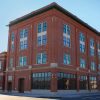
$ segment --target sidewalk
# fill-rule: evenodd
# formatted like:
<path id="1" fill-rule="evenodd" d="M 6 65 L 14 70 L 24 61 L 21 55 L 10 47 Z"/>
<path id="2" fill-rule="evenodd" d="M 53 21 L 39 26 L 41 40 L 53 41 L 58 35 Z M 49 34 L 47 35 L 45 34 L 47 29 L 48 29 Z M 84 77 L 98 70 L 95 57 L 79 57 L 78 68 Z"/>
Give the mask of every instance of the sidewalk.
<path id="1" fill-rule="evenodd" d="M 71 98 L 78 97 L 87 96 L 100 95 L 100 92 L 99 92 L 91 93 L 93 92 L 87 93 L 77 93 L 79 92 L 72 94 L 71 93 L 69 94 L 65 93 L 67 94 L 59 94 L 55 93 L 47 94 L 41 94 L 37 93 L 39 94 L 27 93 L 7 93 L 3 92 L 2 94 L 10 95 L 15 96 L 29 97 L 34 97 L 38 98 L 38 97 L 51 98 L 55 98 L 53 97 L 59 98 L 66 97 Z"/>

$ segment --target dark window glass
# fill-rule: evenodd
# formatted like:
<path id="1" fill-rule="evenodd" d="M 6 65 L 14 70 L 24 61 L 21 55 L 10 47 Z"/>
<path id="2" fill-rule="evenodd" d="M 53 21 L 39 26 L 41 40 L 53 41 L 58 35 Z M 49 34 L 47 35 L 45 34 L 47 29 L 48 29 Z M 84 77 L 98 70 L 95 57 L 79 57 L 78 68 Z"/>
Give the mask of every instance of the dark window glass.
<path id="1" fill-rule="evenodd" d="M 42 43 L 41 44 L 42 38 L 43 37 L 39 36 L 37 38 L 38 45 L 39 47 Z"/>
<path id="2" fill-rule="evenodd" d="M 58 83 L 57 81 L 58 85 L 58 89 L 61 90 L 75 90 L 76 88 L 76 78 L 74 74 L 70 74 L 61 72 L 59 73 L 58 73 L 57 77 L 58 75 Z"/>
<path id="3" fill-rule="evenodd" d="M 43 31 L 47 31 L 47 23 L 45 21 L 43 24 Z"/>
<path id="4" fill-rule="evenodd" d="M 50 89 L 50 86 L 51 82 L 50 84 L 51 78 L 51 72 L 43 72 L 39 73 L 33 73 L 32 76 L 32 89 Z"/>
<path id="5" fill-rule="evenodd" d="M 11 41 L 14 41 L 15 36 L 13 32 L 11 35 Z"/>
<path id="6" fill-rule="evenodd" d="M 41 33 L 42 31 L 42 24 L 40 22 L 38 25 L 38 33 Z"/>
<path id="7" fill-rule="evenodd" d="M 80 76 L 80 88 L 81 90 L 85 90 L 88 89 L 88 83 L 87 76 Z"/>
<path id="8" fill-rule="evenodd" d="M 48 36 L 44 35 L 42 37 L 42 44 L 45 45 L 46 45 L 47 41 L 47 37 Z"/>

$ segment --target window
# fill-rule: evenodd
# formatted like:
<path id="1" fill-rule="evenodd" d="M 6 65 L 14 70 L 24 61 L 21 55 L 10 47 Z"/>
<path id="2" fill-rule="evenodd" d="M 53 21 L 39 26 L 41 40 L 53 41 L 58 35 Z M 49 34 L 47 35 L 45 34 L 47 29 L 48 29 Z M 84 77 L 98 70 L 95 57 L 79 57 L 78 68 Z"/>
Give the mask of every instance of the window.
<path id="1" fill-rule="evenodd" d="M 43 31 L 47 31 L 47 23 L 45 21 L 43 24 Z"/>
<path id="2" fill-rule="evenodd" d="M 24 29 L 20 31 L 20 50 L 22 50 L 27 49 L 28 45 L 28 39 L 27 41 L 28 34 L 28 30 L 26 29 Z"/>
<path id="3" fill-rule="evenodd" d="M 83 53 L 85 52 L 85 35 L 84 37 L 83 33 L 80 33 L 79 37 L 80 43 L 80 52 Z"/>
<path id="4" fill-rule="evenodd" d="M 84 59 L 82 58 L 80 58 L 80 66 L 81 68 L 85 68 L 86 67 L 86 63 Z"/>
<path id="5" fill-rule="evenodd" d="M 95 54 L 94 49 L 94 40 L 92 39 L 90 39 L 90 55 L 93 56 L 94 56 L 94 52 Z"/>
<path id="6" fill-rule="evenodd" d="M 38 54 L 37 55 L 37 64 L 46 64 L 47 60 L 47 54 L 45 53 L 40 53 Z"/>
<path id="7" fill-rule="evenodd" d="M 42 37 L 42 44 L 45 45 L 46 45 L 47 41 L 47 37 L 48 36 L 44 35 Z"/>
<path id="8" fill-rule="evenodd" d="M 13 66 L 13 58 L 10 58 L 9 67 L 10 68 L 14 67 Z"/>
<path id="9" fill-rule="evenodd" d="M 0 60 L 0 71 L 2 68 L 2 62 Z"/>
<path id="10" fill-rule="evenodd" d="M 39 23 L 38 26 L 38 33 L 40 33 L 46 31 L 47 31 L 47 23 L 45 22 L 41 23 Z"/>
<path id="11" fill-rule="evenodd" d="M 99 42 L 97 48 L 98 46 L 98 56 L 100 59 L 100 44 Z"/>
<path id="12" fill-rule="evenodd" d="M 97 89 L 97 78 L 95 76 L 91 76 L 90 79 L 90 88 L 93 89 Z"/>
<path id="13" fill-rule="evenodd" d="M 39 23 L 38 26 L 38 31 L 37 38 L 37 42 L 38 46 L 45 45 L 46 45 L 47 41 L 47 23 L 45 22 L 41 23 Z"/>
<path id="14" fill-rule="evenodd" d="M 51 81 L 50 83 L 51 79 L 51 72 L 40 72 L 38 73 L 33 73 L 32 76 L 32 89 L 50 89 L 51 83 L 50 85 Z"/>
<path id="15" fill-rule="evenodd" d="M 77 75 L 68 73 L 60 72 L 57 74 L 58 79 L 57 77 L 58 81 L 57 80 L 58 85 L 58 89 L 61 90 L 75 90 L 77 86 L 75 85 L 77 84 L 76 80 L 76 76 Z"/>
<path id="16" fill-rule="evenodd" d="M 42 44 L 42 37 L 40 36 L 38 36 L 38 46 Z"/>
<path id="17" fill-rule="evenodd" d="M 37 40 L 38 43 L 38 46 L 45 45 L 46 45 L 47 41 L 47 36 L 45 35 L 40 36 L 36 37 L 38 38 L 38 42 Z"/>
<path id="18" fill-rule="evenodd" d="M 27 57 L 25 56 L 21 56 L 23 57 L 19 57 L 19 66 L 23 66 L 22 67 L 27 65 Z"/>
<path id="19" fill-rule="evenodd" d="M 27 49 L 28 45 L 27 40 L 23 40 L 25 41 L 20 41 L 20 49 L 22 50 Z"/>
<path id="20" fill-rule="evenodd" d="M 81 90 L 85 90 L 88 89 L 88 83 L 87 76 L 83 75 L 81 76 L 80 77 L 80 88 Z"/>
<path id="21" fill-rule="evenodd" d="M 41 33 L 42 31 L 42 24 L 40 22 L 38 25 L 38 33 Z"/>
<path id="22" fill-rule="evenodd" d="M 64 27 L 63 32 L 64 33 L 70 35 L 70 26 L 66 25 L 62 26 Z"/>
<path id="23" fill-rule="evenodd" d="M 64 54 L 63 59 L 63 63 L 68 65 L 71 64 L 71 58 L 69 54 Z"/>
<path id="24" fill-rule="evenodd" d="M 91 62 L 91 69 L 92 71 L 96 71 L 96 67 L 95 62 Z"/>
<path id="25" fill-rule="evenodd" d="M 13 32 L 11 35 L 11 41 L 14 41 L 15 36 Z"/>
<path id="26" fill-rule="evenodd" d="M 11 51 L 14 51 L 14 42 L 15 36 L 13 32 L 11 35 Z"/>
<path id="27" fill-rule="evenodd" d="M 12 42 L 11 45 L 11 51 L 14 51 L 14 42 Z"/>
<path id="28" fill-rule="evenodd" d="M 98 64 L 98 68 L 100 71 L 100 64 Z"/>
<path id="29" fill-rule="evenodd" d="M 20 39 L 23 38 L 27 38 L 28 36 L 28 29 L 22 29 L 20 32 Z"/>
<path id="30" fill-rule="evenodd" d="M 64 27 L 63 30 L 63 45 L 69 47 L 71 47 L 71 43 L 70 32 L 70 27 L 67 25 L 62 26 Z"/>

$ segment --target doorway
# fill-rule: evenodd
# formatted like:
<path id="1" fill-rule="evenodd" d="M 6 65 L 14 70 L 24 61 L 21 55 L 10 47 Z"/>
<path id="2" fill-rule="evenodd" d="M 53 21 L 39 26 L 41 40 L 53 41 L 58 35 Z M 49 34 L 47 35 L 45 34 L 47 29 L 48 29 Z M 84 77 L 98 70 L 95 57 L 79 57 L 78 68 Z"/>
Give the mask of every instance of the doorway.
<path id="1" fill-rule="evenodd" d="M 24 78 L 20 78 L 18 82 L 18 89 L 19 93 L 24 93 Z"/>
<path id="2" fill-rule="evenodd" d="M 8 85 L 7 89 L 9 93 L 10 92 L 12 91 L 12 82 L 8 82 L 8 83 L 7 87 Z"/>

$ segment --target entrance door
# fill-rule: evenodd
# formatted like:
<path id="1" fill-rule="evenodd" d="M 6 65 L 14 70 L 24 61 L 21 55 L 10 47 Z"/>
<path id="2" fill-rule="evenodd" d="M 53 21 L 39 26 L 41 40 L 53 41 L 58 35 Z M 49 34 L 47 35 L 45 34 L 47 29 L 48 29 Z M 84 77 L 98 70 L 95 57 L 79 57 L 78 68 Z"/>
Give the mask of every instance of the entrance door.
<path id="1" fill-rule="evenodd" d="M 18 82 L 18 87 L 19 93 L 24 93 L 24 78 L 20 78 Z"/>
<path id="2" fill-rule="evenodd" d="M 8 85 L 7 89 L 8 87 L 8 92 L 11 92 L 12 90 L 12 82 L 8 82 L 8 83 L 7 87 Z"/>

